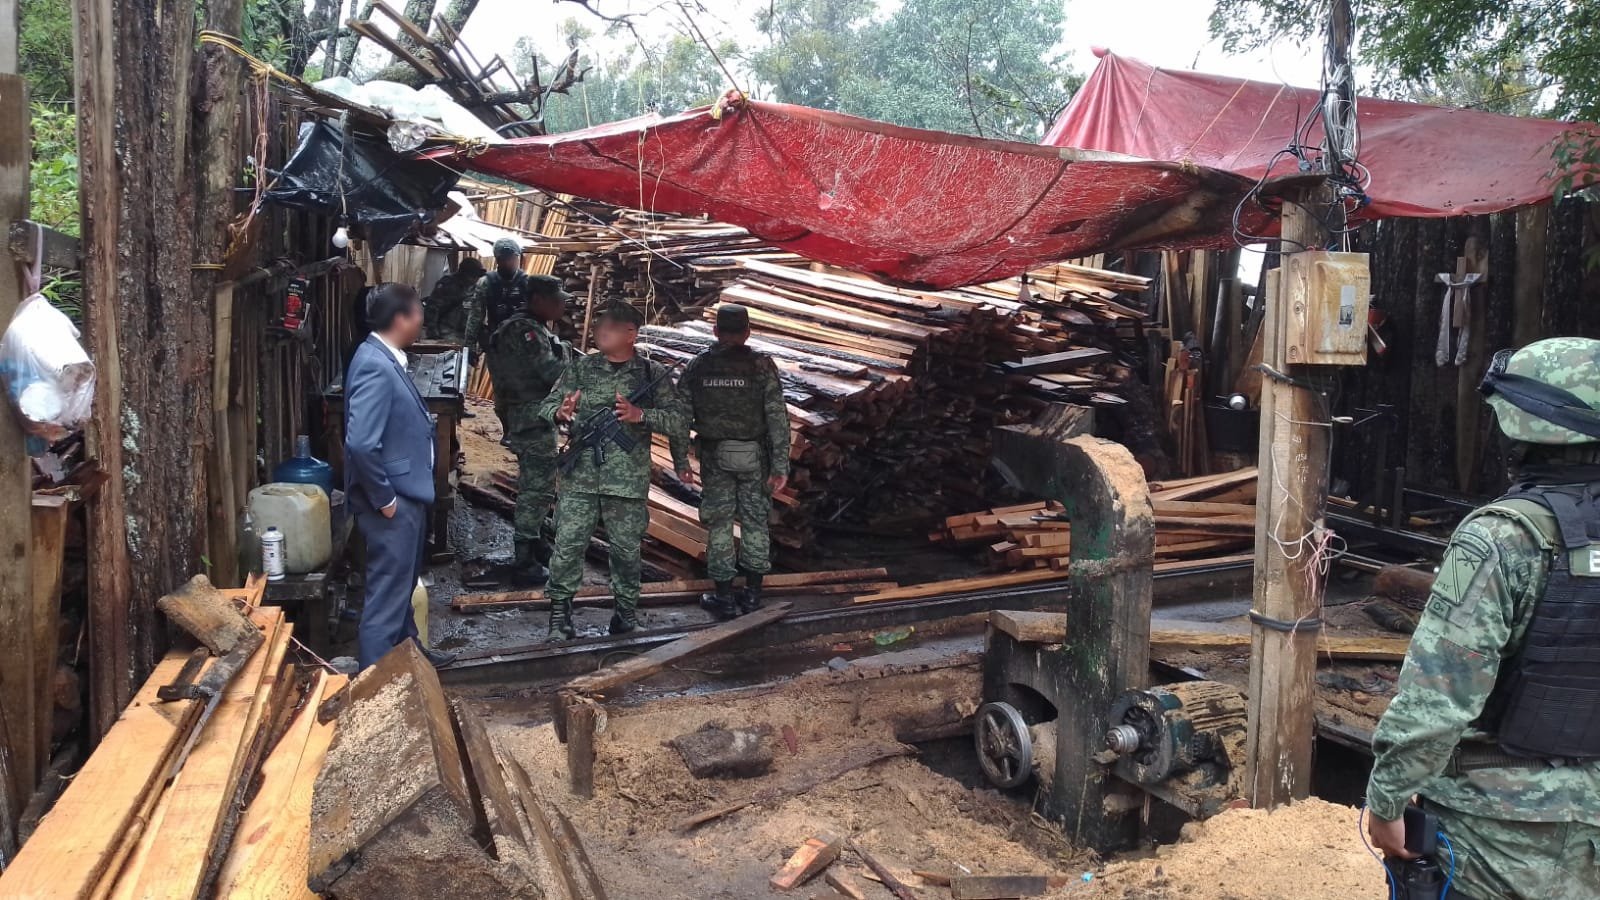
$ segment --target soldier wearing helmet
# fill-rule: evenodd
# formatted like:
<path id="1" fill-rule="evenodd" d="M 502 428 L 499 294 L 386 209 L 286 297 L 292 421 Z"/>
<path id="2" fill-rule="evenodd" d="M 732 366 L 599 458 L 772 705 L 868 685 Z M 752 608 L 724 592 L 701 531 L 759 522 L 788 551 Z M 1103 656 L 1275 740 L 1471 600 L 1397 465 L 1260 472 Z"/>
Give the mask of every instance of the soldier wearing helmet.
<path id="1" fill-rule="evenodd" d="M 528 276 L 521 269 L 522 246 L 515 238 L 505 237 L 497 240 L 493 247 L 495 270 L 481 277 L 469 298 L 465 334 L 465 345 L 476 352 L 505 320 L 525 306 L 528 290 Z"/>
<path id="2" fill-rule="evenodd" d="M 1443 839 L 1434 859 L 1450 879 L 1449 897 L 1479 899 L 1600 897 L 1600 340 L 1558 337 L 1496 355 L 1481 385 L 1508 445 L 1513 487 L 1505 496 L 1465 518 L 1452 537 L 1403 666 L 1397 694 L 1373 735 L 1375 761 L 1367 792 L 1371 841 L 1389 857 L 1409 859 L 1401 814 L 1412 799 L 1438 818 Z"/>

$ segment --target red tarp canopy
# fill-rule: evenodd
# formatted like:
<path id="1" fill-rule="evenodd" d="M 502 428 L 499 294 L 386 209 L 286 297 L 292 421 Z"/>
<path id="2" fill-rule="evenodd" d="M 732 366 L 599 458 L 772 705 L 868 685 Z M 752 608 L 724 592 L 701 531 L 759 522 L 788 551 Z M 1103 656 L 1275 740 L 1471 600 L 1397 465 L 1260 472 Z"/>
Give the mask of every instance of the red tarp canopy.
<path id="1" fill-rule="evenodd" d="M 1290 144 L 1295 132 L 1318 102 L 1319 91 L 1178 70 L 1162 69 L 1096 49 L 1101 63 L 1045 137 L 1046 145 L 1115 152 L 1148 159 L 1186 162 L 1259 178 L 1271 159 Z M 1497 212 L 1546 200 L 1552 195 L 1552 149 L 1570 123 L 1361 97 L 1358 104 L 1359 160 L 1372 173 L 1366 217 L 1429 217 Z M 1323 142 L 1320 117 L 1301 143 L 1314 148 Z M 1273 170 L 1274 176 L 1294 173 L 1296 161 L 1286 156 Z"/>
<path id="2" fill-rule="evenodd" d="M 542 189 L 648 210 L 695 215 L 745 227 L 761 238 L 815 260 L 845 266 L 897 283 L 938 289 L 1010 277 L 1043 264 L 1098 252 L 1132 248 L 1188 249 L 1231 245 L 1233 212 L 1253 182 L 1238 175 L 1166 162 L 1093 159 L 1048 147 L 899 127 L 824 111 L 773 103 L 729 101 L 665 118 L 644 117 L 559 135 L 513 140 L 475 153 L 453 152 L 441 157 L 449 163 Z M 1267 216 L 1252 206 L 1243 224 L 1254 229 L 1269 227 Z"/>

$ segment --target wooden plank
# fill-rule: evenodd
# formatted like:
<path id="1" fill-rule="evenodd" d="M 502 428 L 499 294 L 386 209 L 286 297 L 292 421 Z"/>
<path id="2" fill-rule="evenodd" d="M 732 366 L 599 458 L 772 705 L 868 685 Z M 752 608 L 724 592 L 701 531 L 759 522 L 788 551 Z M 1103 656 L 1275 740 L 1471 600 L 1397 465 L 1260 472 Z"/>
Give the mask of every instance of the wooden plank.
<path id="1" fill-rule="evenodd" d="M 31 564 L 32 546 L 30 517 L 18 514 L 29 507 L 32 494 L 32 467 L 18 418 L 9 407 L 0 416 L 0 508 L 12 513 L 0 517 L 0 547 L 7 548 L 0 556 L 0 713 L 5 721 L 4 734 L 0 734 L 0 750 L 9 760 L 9 771 L 0 771 L 0 861 L 16 851 L 15 827 L 39 773 L 35 735 L 35 635 Z M 0 60 L 0 175 L 0 225 L 26 219 L 29 211 L 30 127 L 26 80 L 16 73 L 15 53 L 10 60 Z M 24 296 L 18 268 L 9 264 L 0 267 L 0 323 L 9 323 Z M 16 6 L 4 3 L 13 17 L 0 27 L 13 28 Z"/>
<path id="2" fill-rule="evenodd" d="M 884 602 L 894 600 L 917 599 L 982 590 L 1066 580 L 1066 572 L 1043 569 L 955 579 L 918 584 L 858 597 L 855 603 Z M 1156 574 L 1170 573 L 1221 565 L 1235 565 L 1252 559 L 1248 554 L 1189 560 L 1158 562 L 1152 568 Z"/>
<path id="3" fill-rule="evenodd" d="M 849 870 L 841 867 L 832 867 L 824 873 L 825 882 L 838 893 L 852 900 L 867 900 L 866 894 L 862 891 Z"/>
<path id="4" fill-rule="evenodd" d="M 779 603 L 710 627 L 593 673 L 573 680 L 565 686 L 565 690 L 587 695 L 597 694 L 632 683 L 655 674 L 674 662 L 708 650 L 744 634 L 758 630 L 783 618 L 792 610 L 792 603 Z"/>
<path id="5" fill-rule="evenodd" d="M 1153 654 L 1185 652 L 1244 651 L 1251 647 L 1251 635 L 1247 624 L 1161 621 L 1153 624 L 1151 644 Z M 1341 661 L 1365 661 L 1395 663 L 1402 662 L 1409 646 L 1409 637 L 1341 635 L 1324 632 L 1316 634 L 1315 645 L 1317 658 Z"/>
<path id="6" fill-rule="evenodd" d="M 337 719 L 320 724 L 317 713 L 322 700 L 338 692 L 349 680 L 344 676 L 319 672 L 302 708 L 288 730 L 261 767 L 261 787 L 241 819 L 218 881 L 217 896 L 253 900 L 313 900 L 316 896 L 306 886 L 310 812 L 314 782 L 334 736 Z"/>
<path id="7" fill-rule="evenodd" d="M 175 652 L 163 660 L 109 731 L 27 843 L 0 877 L 0 896 L 87 898 L 103 877 L 145 799 L 158 793 L 183 740 L 197 721 L 201 707 L 198 701 L 160 702 L 155 694 L 159 687 L 172 682 L 187 659 L 188 652 Z"/>
<path id="8" fill-rule="evenodd" d="M 880 582 L 887 579 L 887 570 L 882 567 L 817 572 L 768 574 L 763 583 L 763 590 L 838 585 L 860 582 Z M 545 600 L 543 590 L 462 594 L 452 600 L 452 607 L 462 612 L 493 608 L 512 608 L 516 605 L 537 602 Z M 647 582 L 641 585 L 641 601 L 647 603 L 651 598 L 668 597 L 675 599 L 714 589 L 714 582 L 708 579 L 687 579 L 662 582 Z M 609 586 L 586 586 L 578 591 L 576 598 L 609 602 L 613 599 Z"/>
<path id="9" fill-rule="evenodd" d="M 50 755 L 54 705 L 53 684 L 58 655 L 61 595 L 63 581 L 66 534 L 71 508 L 64 497 L 35 493 L 31 509 L 31 522 L 33 622 L 34 758 L 38 766 L 47 765 Z"/>
<path id="10" fill-rule="evenodd" d="M 1038 875 L 959 875 L 952 878 L 950 886 L 952 900 L 1011 900 L 1042 895 L 1056 887 L 1051 876 Z M 1063 878 L 1061 884 L 1066 884 Z"/>
<path id="11" fill-rule="evenodd" d="M 167 897 L 198 898 L 206 872 L 219 847 L 223 823 L 235 799 L 243 762 L 261 720 L 261 713 L 276 683 L 277 667 L 281 666 L 292 629 L 275 607 L 254 611 L 251 618 L 266 631 L 266 639 L 226 689 L 186 760 L 162 798 L 165 810 L 148 824 L 138 855 L 124 867 L 112 896 L 119 898 Z"/>
<path id="12" fill-rule="evenodd" d="M 1109 359 L 1111 352 L 1097 348 L 1078 348 L 1071 350 L 1038 356 L 1027 357 L 1019 361 L 1006 362 L 1002 364 L 1008 374 L 1034 374 L 1057 373 L 1088 366 Z"/>
<path id="13" fill-rule="evenodd" d="M 1067 640 L 1068 618 L 1066 613 L 1030 611 L 994 610 L 989 613 L 989 624 L 997 630 L 1005 633 L 1021 643 L 1059 644 Z"/>
<path id="14" fill-rule="evenodd" d="M 778 871 L 769 880 L 771 887 L 781 891 L 790 891 L 814 877 L 828 867 L 839 857 L 844 845 L 844 839 L 831 833 L 823 832 L 806 839 Z"/>

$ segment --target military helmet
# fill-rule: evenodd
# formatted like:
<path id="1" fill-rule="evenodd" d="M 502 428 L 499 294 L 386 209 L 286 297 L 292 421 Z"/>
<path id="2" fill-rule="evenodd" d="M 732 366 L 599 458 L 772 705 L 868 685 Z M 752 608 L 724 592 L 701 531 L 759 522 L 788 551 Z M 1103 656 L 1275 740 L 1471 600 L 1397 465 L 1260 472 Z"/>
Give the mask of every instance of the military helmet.
<path id="1" fill-rule="evenodd" d="M 1495 355 L 1479 388 L 1496 414 L 1499 428 L 1512 440 L 1545 445 L 1569 445 L 1600 442 L 1600 340 L 1563 336 L 1539 341 L 1517 350 L 1502 350 Z"/>
<path id="2" fill-rule="evenodd" d="M 522 245 L 516 238 L 504 237 L 496 240 L 493 246 L 493 256 L 498 259 L 508 256 L 520 256 L 523 251 Z"/>

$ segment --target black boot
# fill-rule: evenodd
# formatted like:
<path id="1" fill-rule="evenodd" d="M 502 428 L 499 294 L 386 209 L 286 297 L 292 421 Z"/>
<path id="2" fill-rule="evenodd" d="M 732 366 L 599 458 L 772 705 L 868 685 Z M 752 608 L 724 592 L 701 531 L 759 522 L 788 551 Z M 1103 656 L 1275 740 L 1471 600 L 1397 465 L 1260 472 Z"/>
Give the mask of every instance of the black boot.
<path id="1" fill-rule="evenodd" d="M 747 614 L 760 608 L 762 604 L 761 595 L 764 573 L 755 573 L 745 572 L 745 588 L 739 599 L 739 612 Z"/>
<path id="2" fill-rule="evenodd" d="M 522 588 L 531 588 L 544 585 L 548 580 L 550 573 L 538 555 L 538 546 L 542 541 L 516 540 L 515 545 L 515 555 L 508 574 L 508 580 L 513 587 Z"/>
<path id="3" fill-rule="evenodd" d="M 573 623 L 571 601 L 558 601 L 552 600 L 546 642 L 552 642 L 572 640 L 578 637 Z"/>
<path id="4" fill-rule="evenodd" d="M 716 581 L 714 592 L 702 594 L 701 606 L 720 620 L 729 620 L 739 616 L 739 607 L 738 600 L 733 587 L 732 579 L 724 581 Z"/>
<path id="5" fill-rule="evenodd" d="M 609 624 L 609 634 L 615 636 L 628 634 L 639 629 L 642 624 L 636 608 L 619 605 L 614 612 Z"/>

